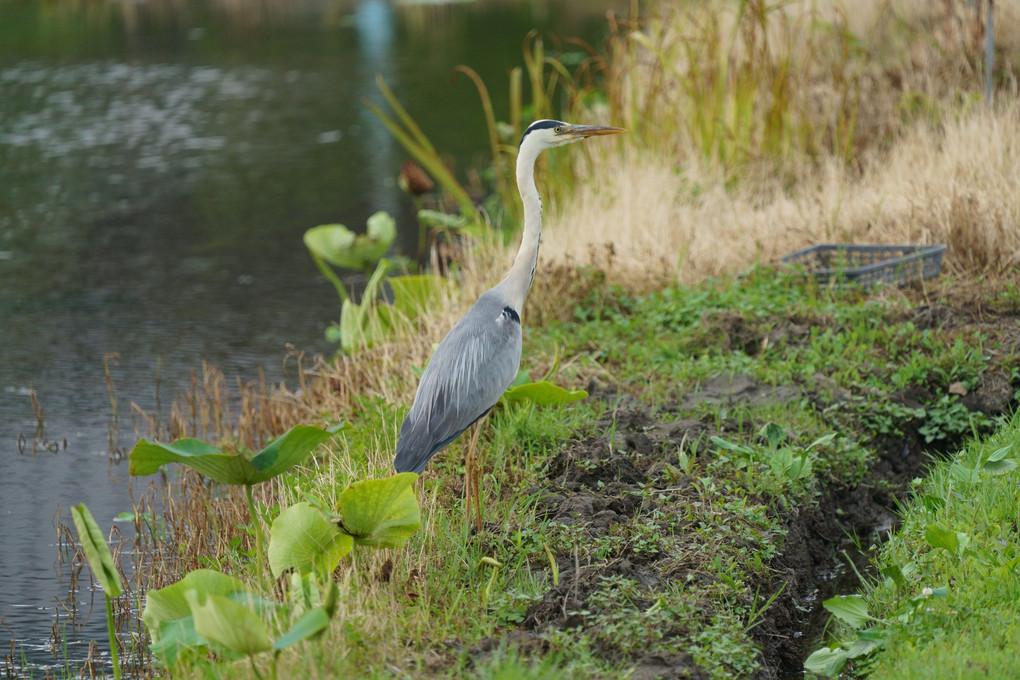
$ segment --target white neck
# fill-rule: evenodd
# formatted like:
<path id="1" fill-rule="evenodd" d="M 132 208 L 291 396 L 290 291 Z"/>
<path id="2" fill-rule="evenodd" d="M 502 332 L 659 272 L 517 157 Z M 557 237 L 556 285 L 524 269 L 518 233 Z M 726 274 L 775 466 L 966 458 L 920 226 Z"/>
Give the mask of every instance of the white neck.
<path id="1" fill-rule="evenodd" d="M 535 161 L 541 150 L 527 145 L 521 147 L 517 160 L 516 178 L 524 209 L 524 227 L 519 251 L 511 268 L 497 288 L 503 293 L 509 305 L 520 313 L 532 283 L 537 265 L 542 223 L 542 208 L 541 199 L 535 184 L 533 173 Z"/>

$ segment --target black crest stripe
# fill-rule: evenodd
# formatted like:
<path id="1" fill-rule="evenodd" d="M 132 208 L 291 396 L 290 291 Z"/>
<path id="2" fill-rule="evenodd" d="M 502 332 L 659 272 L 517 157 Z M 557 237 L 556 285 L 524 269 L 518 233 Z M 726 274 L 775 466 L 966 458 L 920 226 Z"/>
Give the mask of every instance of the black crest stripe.
<path id="1" fill-rule="evenodd" d="M 531 124 L 522 136 L 521 144 L 523 144 L 524 139 L 534 130 L 554 128 L 554 127 L 566 124 L 561 121 L 553 120 L 541 120 Z"/>

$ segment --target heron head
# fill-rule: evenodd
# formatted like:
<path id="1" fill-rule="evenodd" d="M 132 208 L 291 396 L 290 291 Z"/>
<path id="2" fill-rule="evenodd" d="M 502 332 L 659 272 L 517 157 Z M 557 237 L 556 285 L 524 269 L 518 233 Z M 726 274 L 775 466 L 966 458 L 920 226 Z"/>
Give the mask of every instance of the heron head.
<path id="1" fill-rule="evenodd" d="M 570 144 L 593 136 L 623 133 L 625 129 L 607 126 L 587 125 L 576 125 L 554 120 L 540 120 L 531 124 L 524 133 L 521 144 L 522 148 L 526 143 L 538 144 L 539 150 Z"/>

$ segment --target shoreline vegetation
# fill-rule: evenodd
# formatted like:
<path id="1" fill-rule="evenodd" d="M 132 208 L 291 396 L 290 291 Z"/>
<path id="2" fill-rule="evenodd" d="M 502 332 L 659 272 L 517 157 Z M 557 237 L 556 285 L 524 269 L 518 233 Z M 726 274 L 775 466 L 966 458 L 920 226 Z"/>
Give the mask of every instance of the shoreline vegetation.
<path id="1" fill-rule="evenodd" d="M 871 658 L 861 653 L 856 670 L 862 676 L 896 678 L 983 677 L 1014 677 L 1016 673 L 1014 635 L 1019 623 L 1016 606 L 1020 593 L 1018 542 L 1015 527 L 1018 514 L 1016 453 L 1020 439 L 1020 421 L 1016 413 L 992 435 L 973 440 L 958 452 L 935 462 L 922 478 L 915 479 L 903 515 L 903 523 L 886 541 L 877 557 L 878 572 L 862 589 L 863 598 L 846 599 L 832 605 L 837 614 L 840 644 L 818 650 L 810 667 L 835 675 L 840 662 L 850 661 L 852 649 L 881 648 Z M 845 607 L 852 602 L 850 616 Z"/>
<path id="2" fill-rule="evenodd" d="M 138 437 L 206 439 L 230 453 L 258 451 L 296 424 L 338 428 L 310 457 L 253 488 L 215 484 L 184 468 L 135 488 L 133 564 L 115 609 L 125 677 L 211 677 L 766 678 L 799 671 L 814 651 L 815 672 L 846 672 L 884 677 L 928 677 L 937 668 L 927 651 L 961 671 L 1002 668 L 1004 650 L 982 632 L 984 611 L 1003 617 L 1002 640 L 1015 639 L 1015 618 L 994 607 L 1016 602 L 1018 533 L 1002 518 L 1015 517 L 1016 447 L 1015 411 L 1020 393 L 1020 233 L 1019 12 L 997 3 L 994 100 L 984 101 L 983 15 L 963 1 L 871 0 L 856 3 L 672 2 L 609 18 L 609 38 L 574 67 L 530 37 L 510 92 L 514 110 L 490 113 L 495 178 L 485 214 L 495 228 L 432 253 L 455 285 L 442 287 L 426 313 L 369 347 L 327 358 L 291 357 L 296 383 L 231 385 L 208 365 L 164 419 L 133 411 Z M 631 130 L 615 143 L 547 153 L 536 180 L 548 210 L 540 264 L 524 317 L 526 371 L 589 397 L 566 405 L 500 404 L 477 436 L 485 526 L 478 532 L 464 519 L 464 464 L 468 436 L 444 449 L 415 486 L 421 522 L 403 547 L 353 552 L 323 574 L 261 583 L 262 531 L 295 505 L 309 516 L 342 506 L 345 488 L 390 475 L 397 431 L 432 346 L 478 295 L 502 276 L 512 257 L 516 194 L 497 179 L 512 166 L 513 145 L 527 119 L 554 115 L 572 122 L 616 124 Z M 264 599 L 247 609 L 263 643 L 287 638 L 288 647 L 245 656 L 223 641 L 182 649 L 167 666 L 147 655 L 147 630 L 138 619 L 147 595 L 201 571 L 216 570 Z M 940 280 L 869 290 L 819 286 L 802 273 L 775 266 L 781 255 L 819 242 L 948 245 Z M 298 612 L 330 616 L 300 640 L 284 630 Z M 216 595 L 189 597 L 201 611 L 228 606 Z M 843 597 L 860 591 L 867 614 Z M 864 575 L 842 586 L 832 573 Z"/>

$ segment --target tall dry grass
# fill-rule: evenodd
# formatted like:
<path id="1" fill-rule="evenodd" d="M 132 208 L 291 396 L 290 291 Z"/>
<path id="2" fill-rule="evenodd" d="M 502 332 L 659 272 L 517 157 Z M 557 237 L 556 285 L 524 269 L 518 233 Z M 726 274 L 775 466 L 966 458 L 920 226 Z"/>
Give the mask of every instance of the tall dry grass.
<path id="1" fill-rule="evenodd" d="M 544 265 L 562 260 L 586 262 L 586 253 L 600 245 L 613 244 L 616 268 L 606 273 L 613 279 L 648 286 L 675 276 L 686 283 L 744 267 L 754 262 L 771 262 L 796 249 L 823 242 L 894 244 L 948 244 L 947 261 L 957 272 L 971 276 L 1012 276 L 1020 263 L 1020 194 L 1015 183 L 1020 173 L 1020 107 L 1015 100 L 987 111 L 983 106 L 939 128 L 921 124 L 908 131 L 887 151 L 870 154 L 857 173 L 833 158 L 817 166 L 792 190 L 784 191 L 766 182 L 728 190 L 722 178 L 697 168 L 680 169 L 657 149 L 610 150 L 565 203 L 554 206 L 545 235 Z"/>
<path id="2" fill-rule="evenodd" d="M 676 277 L 688 283 L 759 261 L 768 262 L 801 247 L 820 242 L 947 243 L 950 266 L 969 275 L 1008 275 L 1020 257 L 1020 199 L 1011 186 L 1017 174 L 1018 113 L 1015 68 L 1020 50 L 1020 12 L 1016 6 L 996 7 L 998 82 L 995 107 L 990 112 L 981 98 L 983 14 L 963 3 L 875 0 L 847 4 L 840 2 L 665 3 L 653 17 L 617 24 L 610 45 L 612 119 L 633 129 L 616 147 L 594 146 L 578 157 L 581 180 L 550 210 L 543 254 L 545 262 L 589 262 L 588 254 L 611 246 L 616 254 L 614 279 L 647 286 Z"/>

